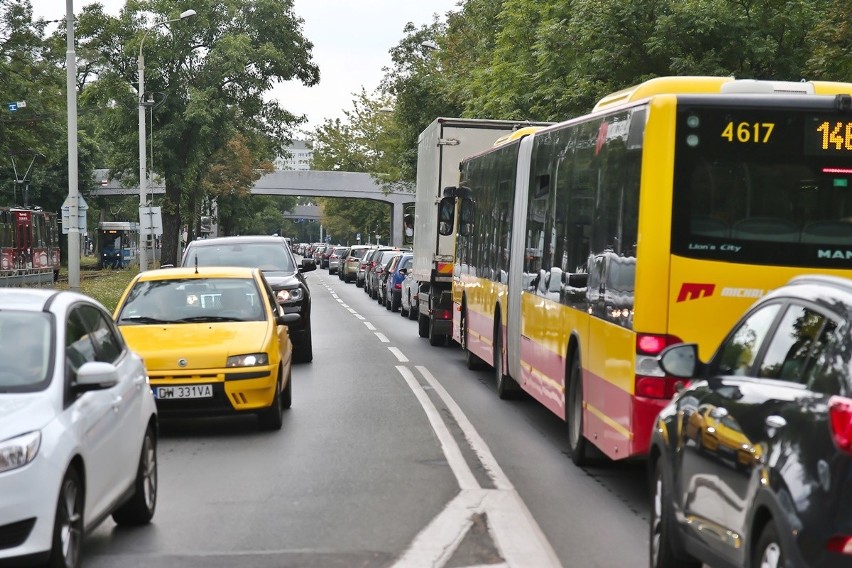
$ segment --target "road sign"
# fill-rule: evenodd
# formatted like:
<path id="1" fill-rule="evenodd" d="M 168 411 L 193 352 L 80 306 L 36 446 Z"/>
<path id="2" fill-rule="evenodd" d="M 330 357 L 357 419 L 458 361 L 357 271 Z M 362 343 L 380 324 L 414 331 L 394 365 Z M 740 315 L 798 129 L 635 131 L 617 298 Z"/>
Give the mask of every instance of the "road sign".
<path id="1" fill-rule="evenodd" d="M 87 212 L 88 206 L 81 194 L 77 196 L 77 203 L 78 213 L 77 228 L 80 233 L 85 233 L 87 229 Z M 71 222 L 70 219 L 70 210 L 71 198 L 69 195 L 61 207 L 61 213 L 62 233 L 67 235 L 70 231 Z"/>
<path id="2" fill-rule="evenodd" d="M 9 103 L 8 102 L 7 107 L 10 112 L 14 112 L 18 110 L 18 108 L 17 103 Z"/>
<path id="3" fill-rule="evenodd" d="M 144 237 L 150 234 L 157 236 L 161 236 L 163 233 L 161 207 L 157 206 L 144 206 L 139 207 L 140 223 L 140 236 Z"/>

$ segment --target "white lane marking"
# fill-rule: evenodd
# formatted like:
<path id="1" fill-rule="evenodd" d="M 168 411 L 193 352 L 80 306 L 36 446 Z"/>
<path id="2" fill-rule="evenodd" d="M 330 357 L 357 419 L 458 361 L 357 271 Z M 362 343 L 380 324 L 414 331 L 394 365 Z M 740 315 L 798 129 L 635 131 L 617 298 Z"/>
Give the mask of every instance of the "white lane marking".
<path id="1" fill-rule="evenodd" d="M 461 409 L 444 388 L 435 378 L 426 367 L 417 365 L 417 369 L 435 391 L 450 411 L 464 434 L 468 442 L 494 483 L 497 489 L 514 490 L 512 485 L 498 464 L 486 443 L 480 436 Z"/>
<path id="2" fill-rule="evenodd" d="M 399 362 L 408 362 L 409 360 L 401 351 L 399 348 L 395 347 L 388 347 L 388 348 L 397 358 Z"/>
<path id="3" fill-rule="evenodd" d="M 336 298 L 336 301 L 342 305 L 343 304 L 343 300 L 339 298 Z"/>
<path id="4" fill-rule="evenodd" d="M 345 303 L 340 304 L 343 306 L 341 307 L 347 308 L 351 307 L 349 306 Z"/>
<path id="5" fill-rule="evenodd" d="M 376 331 L 377 328 L 371 323 L 367 321 L 365 321 L 364 324 L 368 329 L 372 331 Z"/>
<path id="6" fill-rule="evenodd" d="M 381 342 L 386 343 L 390 343 L 390 340 L 383 334 L 377 331 L 373 332 Z"/>
<path id="7" fill-rule="evenodd" d="M 406 381 L 423 408 L 432 427 L 440 442 L 447 461 L 457 480 L 459 487 L 464 490 L 479 489 L 479 485 L 464 458 L 457 444 L 446 426 L 437 409 L 431 401 L 422 386 L 408 367 L 398 364 L 396 368 Z"/>
<path id="8" fill-rule="evenodd" d="M 361 320 L 365 320 L 365 317 L 359 314 L 355 313 L 353 315 L 357 318 Z"/>
<path id="9" fill-rule="evenodd" d="M 427 395 L 424 388 L 406 366 L 397 366 L 424 409 L 440 441 L 448 462 L 459 483 L 461 491 L 419 534 L 395 564 L 395 568 L 439 568 L 449 562 L 471 525 L 473 515 L 483 513 L 487 516 L 489 532 L 505 563 L 498 565 L 512 568 L 530 566 L 556 568 L 561 567 L 561 563 L 527 507 L 499 466 L 487 445 L 455 402 L 425 367 L 420 366 L 416 368 L 450 411 L 470 446 L 494 482 L 496 489 L 482 489 L 474 477 L 470 486 L 472 473 L 466 462 L 462 465 L 456 462 L 462 454 L 454 438 L 444 439 L 449 432 L 439 412 Z"/>
<path id="10" fill-rule="evenodd" d="M 355 314 L 356 312 L 356 310 L 352 308 L 346 308 L 350 313 Z"/>

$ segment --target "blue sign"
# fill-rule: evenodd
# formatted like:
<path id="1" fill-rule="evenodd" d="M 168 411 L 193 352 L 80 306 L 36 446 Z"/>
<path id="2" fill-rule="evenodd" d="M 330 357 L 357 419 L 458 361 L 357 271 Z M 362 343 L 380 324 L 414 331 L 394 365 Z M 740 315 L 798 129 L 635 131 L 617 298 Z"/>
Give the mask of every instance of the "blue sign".
<path id="1" fill-rule="evenodd" d="M 18 109 L 18 104 L 16 103 L 8 103 L 7 106 L 8 110 L 11 112 L 17 111 Z"/>

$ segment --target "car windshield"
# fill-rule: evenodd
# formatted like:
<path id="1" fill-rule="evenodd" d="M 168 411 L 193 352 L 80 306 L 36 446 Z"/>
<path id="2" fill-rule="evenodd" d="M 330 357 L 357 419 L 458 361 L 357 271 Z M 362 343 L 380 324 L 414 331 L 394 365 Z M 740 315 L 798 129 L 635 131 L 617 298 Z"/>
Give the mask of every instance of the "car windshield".
<path id="1" fill-rule="evenodd" d="M 247 321 L 261 321 L 266 318 L 254 280 L 233 278 L 194 278 L 187 279 L 144 281 L 138 282 L 129 293 L 116 321 L 120 325 L 136 325 Z"/>
<path id="2" fill-rule="evenodd" d="M 266 272 L 292 272 L 296 270 L 292 256 L 282 244 L 272 243 L 225 243 L 190 246 L 183 266 L 224 266 L 257 267 Z"/>
<path id="3" fill-rule="evenodd" d="M 0 312 L 0 353 L 3 363 L 0 367 L 0 392 L 8 392 L 18 390 L 31 390 L 34 386 L 47 383 L 51 367 L 51 354 L 53 350 L 53 335 L 51 331 L 51 319 L 49 315 L 41 312 L 32 312 L 4 310 Z"/>

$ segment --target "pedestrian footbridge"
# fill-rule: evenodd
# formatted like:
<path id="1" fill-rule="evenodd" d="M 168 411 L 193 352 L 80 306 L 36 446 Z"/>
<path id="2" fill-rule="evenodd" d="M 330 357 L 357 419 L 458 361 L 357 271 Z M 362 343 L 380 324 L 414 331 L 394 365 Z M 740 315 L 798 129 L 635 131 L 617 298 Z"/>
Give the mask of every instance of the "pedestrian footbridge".
<path id="1" fill-rule="evenodd" d="M 266 174 L 257 180 L 251 191 L 252 194 L 265 195 L 298 196 L 312 196 L 332 198 L 350 198 L 367 199 L 390 204 L 392 208 L 391 221 L 392 245 L 401 246 L 403 242 L 403 226 L 402 221 L 404 208 L 415 201 L 413 188 L 402 184 L 388 187 L 381 184 L 369 173 L 303 170 L 282 170 Z M 100 169 L 95 171 L 95 188 L 88 194 L 96 196 L 125 195 L 138 195 L 139 190 L 138 185 L 127 186 L 118 179 L 110 179 L 108 170 Z M 148 187 L 148 192 L 162 195 L 165 191 L 164 185 L 156 180 Z"/>

